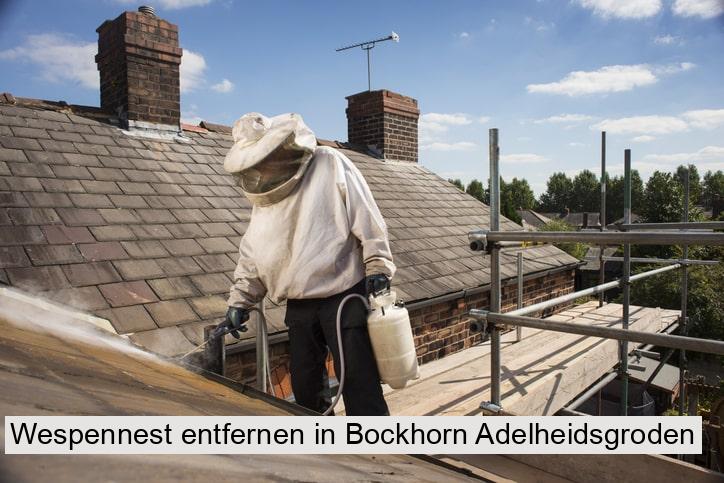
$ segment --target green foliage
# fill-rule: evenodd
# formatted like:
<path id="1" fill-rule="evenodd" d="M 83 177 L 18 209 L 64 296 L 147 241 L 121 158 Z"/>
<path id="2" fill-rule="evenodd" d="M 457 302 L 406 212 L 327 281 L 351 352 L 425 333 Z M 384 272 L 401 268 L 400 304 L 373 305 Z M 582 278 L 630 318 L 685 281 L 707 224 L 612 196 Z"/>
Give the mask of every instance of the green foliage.
<path id="1" fill-rule="evenodd" d="M 455 186 L 462 191 L 466 191 L 465 190 L 464 186 L 462 182 L 459 178 L 453 179 L 455 180 L 448 178 L 450 179 L 446 180 Z"/>
<path id="2" fill-rule="evenodd" d="M 701 202 L 707 209 L 713 208 L 714 201 L 717 197 L 720 198 L 724 197 L 724 172 L 720 170 L 715 172 L 709 171 L 704 175 Z"/>
<path id="3" fill-rule="evenodd" d="M 687 166 L 681 165 L 677 168 L 675 176 L 677 180 L 682 187 L 682 192 L 686 175 L 685 174 L 688 167 L 689 179 L 690 205 L 694 205 L 700 202 L 702 188 L 700 178 L 696 165 L 690 164 Z"/>
<path id="4" fill-rule="evenodd" d="M 500 190 L 501 214 L 507 218 L 518 223 L 522 221 L 516 210 L 521 208 L 524 209 L 532 209 L 535 205 L 535 198 L 531 188 L 526 180 L 515 178 L 508 184 L 500 177 Z M 489 204 L 489 191 L 479 180 L 473 179 L 464 191 L 484 203 Z"/>
<path id="5" fill-rule="evenodd" d="M 572 182 L 573 185 L 572 198 L 568 206 L 572 212 L 591 212 L 598 211 L 600 206 L 600 182 L 594 173 L 586 169 L 575 176 Z"/>
<path id="6" fill-rule="evenodd" d="M 615 222 L 623 217 L 624 201 L 624 176 L 616 176 L 607 181 L 606 222 L 608 224 Z M 640 174 L 637 170 L 631 170 L 632 213 L 640 214 L 642 204 L 644 195 L 644 186 Z"/>
<path id="7" fill-rule="evenodd" d="M 588 248 L 587 244 L 575 242 L 576 243 L 560 243 L 554 244 L 556 247 L 564 251 L 574 257 L 580 260 L 584 258 Z M 539 231 L 575 231 L 574 227 L 573 227 L 562 220 L 554 219 L 539 228 Z"/>
<path id="8" fill-rule="evenodd" d="M 468 185 L 464 192 L 474 197 L 480 201 L 486 203 L 486 191 L 484 188 L 482 183 L 478 179 L 473 179 Z"/>
<path id="9" fill-rule="evenodd" d="M 506 184 L 506 188 L 510 195 L 510 200 L 511 206 L 514 210 L 521 209 L 526 210 L 535 208 L 536 203 L 535 196 L 526 179 L 513 178 L 509 184 Z"/>
<path id="10" fill-rule="evenodd" d="M 544 212 L 562 212 L 571 205 L 573 189 L 573 182 L 564 172 L 557 172 L 550 176 L 547 182 L 547 187 L 546 192 L 541 195 L 540 200 L 540 210 Z"/>
<path id="11" fill-rule="evenodd" d="M 640 214 L 643 221 L 652 223 L 659 222 L 674 222 L 681 221 L 682 215 L 682 205 L 683 193 L 681 185 L 678 181 L 675 176 L 670 173 L 664 173 L 656 170 L 651 176 L 647 182 Z"/>
<path id="12" fill-rule="evenodd" d="M 724 299 L 721 295 L 724 291 L 724 247 L 691 247 L 689 255 L 691 259 L 707 259 L 720 260 L 719 264 L 711 266 L 689 266 L 688 301 L 687 310 L 690 321 L 688 335 L 708 339 L 724 340 Z M 645 279 L 632 285 L 631 294 L 631 303 L 640 305 L 680 310 L 681 304 L 681 270 L 675 270 Z M 657 266 L 637 267 L 637 272 L 659 267 Z M 682 252 L 677 248 L 674 256 L 680 256 Z"/>

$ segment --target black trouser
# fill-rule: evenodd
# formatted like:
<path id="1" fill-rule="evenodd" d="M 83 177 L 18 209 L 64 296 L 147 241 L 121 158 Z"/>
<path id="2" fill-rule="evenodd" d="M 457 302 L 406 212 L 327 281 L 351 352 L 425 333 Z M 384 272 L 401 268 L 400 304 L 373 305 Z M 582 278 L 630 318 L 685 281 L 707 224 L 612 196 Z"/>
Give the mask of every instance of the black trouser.
<path id="1" fill-rule="evenodd" d="M 331 400 L 325 363 L 329 348 L 333 355 L 336 375 L 340 375 L 336 322 L 337 310 L 343 298 L 352 293 L 365 294 L 364 280 L 349 289 L 327 298 L 288 300 L 285 321 L 289 329 L 292 387 L 297 404 L 321 413 L 329 407 Z M 346 414 L 351 416 L 372 415 L 389 415 L 388 409 L 382 393 L 378 372 L 367 329 L 367 311 L 361 300 L 353 298 L 346 303 L 342 313 L 342 341 L 345 360 L 345 379 L 343 395 Z"/>

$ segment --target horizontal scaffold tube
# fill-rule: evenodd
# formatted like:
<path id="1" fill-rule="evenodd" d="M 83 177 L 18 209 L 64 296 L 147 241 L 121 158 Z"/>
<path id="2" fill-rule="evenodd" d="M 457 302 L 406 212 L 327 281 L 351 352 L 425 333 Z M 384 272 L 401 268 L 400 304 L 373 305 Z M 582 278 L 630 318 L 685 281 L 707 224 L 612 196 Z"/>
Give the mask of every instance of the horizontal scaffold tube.
<path id="1" fill-rule="evenodd" d="M 512 242 L 537 242 L 560 243 L 582 242 L 591 244 L 608 245 L 628 244 L 639 245 L 724 245 L 724 233 L 708 232 L 661 231 L 647 232 L 602 232 L 598 231 L 558 232 L 501 231 L 490 231 L 485 234 L 486 243 Z"/>
<path id="2" fill-rule="evenodd" d="M 594 326 L 569 322 L 561 322 L 516 315 L 487 312 L 480 310 L 471 311 L 470 316 L 484 320 L 492 324 L 513 325 L 551 331 L 640 343 L 663 347 L 721 355 L 724 355 L 724 341 L 711 340 L 658 333 L 653 333 L 610 327 Z"/>
<path id="3" fill-rule="evenodd" d="M 715 265 L 719 263 L 719 260 L 706 260 L 684 259 L 670 259 L 639 257 L 631 257 L 629 262 L 636 263 L 667 264 L 694 265 Z M 605 256 L 601 258 L 606 261 L 624 262 L 624 257 Z"/>
<path id="4" fill-rule="evenodd" d="M 593 295 L 615 288 L 620 287 L 621 280 L 616 280 L 610 282 L 567 294 L 551 299 L 508 312 L 506 314 L 515 315 L 527 315 L 533 313 L 564 303 L 576 300 L 581 297 Z M 680 265 L 675 264 L 640 273 L 630 277 L 630 282 L 633 282 L 679 268 Z"/>
<path id="5" fill-rule="evenodd" d="M 614 228 L 618 230 L 628 231 L 647 230 L 667 230 L 672 229 L 695 230 L 707 229 L 706 230 L 724 229 L 724 221 L 705 221 L 703 222 L 672 222 L 650 223 L 636 223 L 624 224 L 624 223 L 609 225 L 609 228 Z"/>

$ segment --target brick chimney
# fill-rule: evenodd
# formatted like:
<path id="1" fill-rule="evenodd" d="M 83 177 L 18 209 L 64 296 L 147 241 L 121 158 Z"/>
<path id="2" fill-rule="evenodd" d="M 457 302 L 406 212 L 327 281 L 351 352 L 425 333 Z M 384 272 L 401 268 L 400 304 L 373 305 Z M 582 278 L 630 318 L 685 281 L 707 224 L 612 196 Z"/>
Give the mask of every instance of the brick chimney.
<path id="1" fill-rule="evenodd" d="M 178 39 L 178 27 L 157 17 L 151 7 L 140 7 L 138 12 L 125 12 L 114 20 L 107 20 L 98 27 L 98 53 L 95 58 L 100 73 L 101 93 L 101 109 L 117 115 L 125 128 L 158 129 L 178 132 L 180 124 L 180 79 L 179 70 L 182 54 Z"/>
<path id="2" fill-rule="evenodd" d="M 418 162 L 418 124 L 419 112 L 417 100 L 386 90 L 377 90 L 358 93 L 347 97 L 348 105 L 346 110 L 348 121 L 348 141 L 353 144 L 359 144 L 371 147 L 379 152 L 384 159 L 400 161 Z"/>

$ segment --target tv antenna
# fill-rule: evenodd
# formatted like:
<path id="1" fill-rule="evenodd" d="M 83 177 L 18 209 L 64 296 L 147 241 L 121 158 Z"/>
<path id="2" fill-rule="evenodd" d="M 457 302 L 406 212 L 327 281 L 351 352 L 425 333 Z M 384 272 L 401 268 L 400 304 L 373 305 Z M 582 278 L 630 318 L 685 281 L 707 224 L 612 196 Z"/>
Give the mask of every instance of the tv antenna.
<path id="1" fill-rule="evenodd" d="M 355 44 L 336 49 L 336 52 L 344 51 L 358 47 L 366 51 L 367 61 L 368 85 L 368 91 L 371 91 L 371 76 L 370 53 L 371 49 L 375 48 L 376 43 L 378 43 L 391 40 L 395 42 L 399 42 L 399 35 L 393 31 L 389 36 L 365 42 Z"/>

